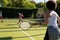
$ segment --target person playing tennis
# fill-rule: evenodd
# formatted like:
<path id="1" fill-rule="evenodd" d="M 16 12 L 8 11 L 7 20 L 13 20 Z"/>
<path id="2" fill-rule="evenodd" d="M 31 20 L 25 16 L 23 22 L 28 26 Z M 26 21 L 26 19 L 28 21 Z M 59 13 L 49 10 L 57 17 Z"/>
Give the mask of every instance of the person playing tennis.
<path id="1" fill-rule="evenodd" d="M 19 17 L 19 20 L 17 24 L 22 22 L 23 21 L 22 18 L 24 17 L 23 13 L 18 13 Z"/>
<path id="2" fill-rule="evenodd" d="M 57 7 L 57 3 L 54 1 L 48 1 L 46 4 L 46 6 L 48 10 L 45 14 L 44 12 L 44 20 L 46 21 L 40 24 L 47 24 L 48 34 L 49 40 L 60 40 L 60 34 L 58 26 L 58 24 L 59 23 L 60 26 L 60 19 L 57 13 L 54 11 Z M 58 23 L 56 22 L 58 21 Z"/>
<path id="3" fill-rule="evenodd" d="M 19 28 L 22 30 L 29 30 L 30 28 L 31 27 L 29 22 L 25 21 L 22 20 L 23 16 L 24 17 L 23 13 L 18 13 L 19 15 L 19 19 L 18 24 L 19 22 Z"/>

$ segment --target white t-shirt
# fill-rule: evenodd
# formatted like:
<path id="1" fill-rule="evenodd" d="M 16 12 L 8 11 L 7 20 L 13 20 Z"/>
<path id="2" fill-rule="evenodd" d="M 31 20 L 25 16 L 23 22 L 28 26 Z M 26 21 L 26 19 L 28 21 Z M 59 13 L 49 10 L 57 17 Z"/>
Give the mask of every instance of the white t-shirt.
<path id="1" fill-rule="evenodd" d="M 2 12 L 0 10 L 0 16 L 2 16 Z"/>
<path id="2" fill-rule="evenodd" d="M 23 18 L 23 14 L 19 13 L 18 12 L 19 16 L 19 19 L 22 19 Z"/>
<path id="3" fill-rule="evenodd" d="M 54 11 L 51 11 L 50 16 L 48 19 L 48 23 L 47 26 L 58 26 L 57 22 L 57 18 L 58 14 Z"/>

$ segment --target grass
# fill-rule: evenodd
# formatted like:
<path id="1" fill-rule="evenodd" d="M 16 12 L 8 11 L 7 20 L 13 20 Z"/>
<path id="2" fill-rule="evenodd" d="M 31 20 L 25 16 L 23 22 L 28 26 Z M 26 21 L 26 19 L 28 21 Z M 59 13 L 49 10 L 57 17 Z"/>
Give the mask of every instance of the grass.
<path id="1" fill-rule="evenodd" d="M 16 24 L 18 21 L 18 19 L 4 19 L 4 22 L 2 24 L 0 21 L 0 40 L 30 40 L 32 39 L 28 37 L 30 36 L 28 36 L 21 31 L 18 27 L 20 25 L 9 25 L 7 24 L 12 24 L 12 23 Z M 25 32 L 35 39 L 36 40 L 43 40 L 44 38 L 44 36 L 46 29 L 45 25 L 44 27 L 40 25 L 36 24 L 38 25 L 33 25 L 32 28 L 28 29 L 30 30 L 24 31 Z M 26 20 L 25 19 L 25 21 L 26 21 Z"/>

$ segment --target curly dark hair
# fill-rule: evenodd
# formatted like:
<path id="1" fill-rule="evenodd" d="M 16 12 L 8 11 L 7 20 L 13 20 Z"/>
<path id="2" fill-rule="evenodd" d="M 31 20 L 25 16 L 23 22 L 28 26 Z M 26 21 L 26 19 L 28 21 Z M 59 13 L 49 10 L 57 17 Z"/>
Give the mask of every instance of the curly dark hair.
<path id="1" fill-rule="evenodd" d="M 58 4 L 54 1 L 48 1 L 46 4 L 47 9 L 51 11 L 56 9 L 57 5 Z"/>

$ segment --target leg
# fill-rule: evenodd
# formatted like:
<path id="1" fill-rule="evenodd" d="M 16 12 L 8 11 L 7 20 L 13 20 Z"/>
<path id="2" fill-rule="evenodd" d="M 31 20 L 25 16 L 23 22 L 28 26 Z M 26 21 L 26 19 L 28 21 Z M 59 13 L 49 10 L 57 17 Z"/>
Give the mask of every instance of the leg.
<path id="1" fill-rule="evenodd" d="M 20 29 L 20 24 L 24 21 L 20 20 L 19 20 L 18 24 L 19 22 L 19 27 Z"/>
<path id="2" fill-rule="evenodd" d="M 48 32 L 48 28 L 46 31 L 46 33 L 44 39 L 45 40 L 49 40 Z"/>
<path id="3" fill-rule="evenodd" d="M 53 25 L 51 28 L 51 26 L 48 28 L 49 40 L 58 40 L 58 35 L 59 37 L 58 32 L 58 28 L 54 28 Z"/>
<path id="4" fill-rule="evenodd" d="M 17 24 L 21 23 L 21 22 L 20 18 Z"/>
<path id="5" fill-rule="evenodd" d="M 57 30 L 57 39 L 60 40 L 60 31 L 58 29 L 60 28 L 57 28 L 56 32 Z"/>

